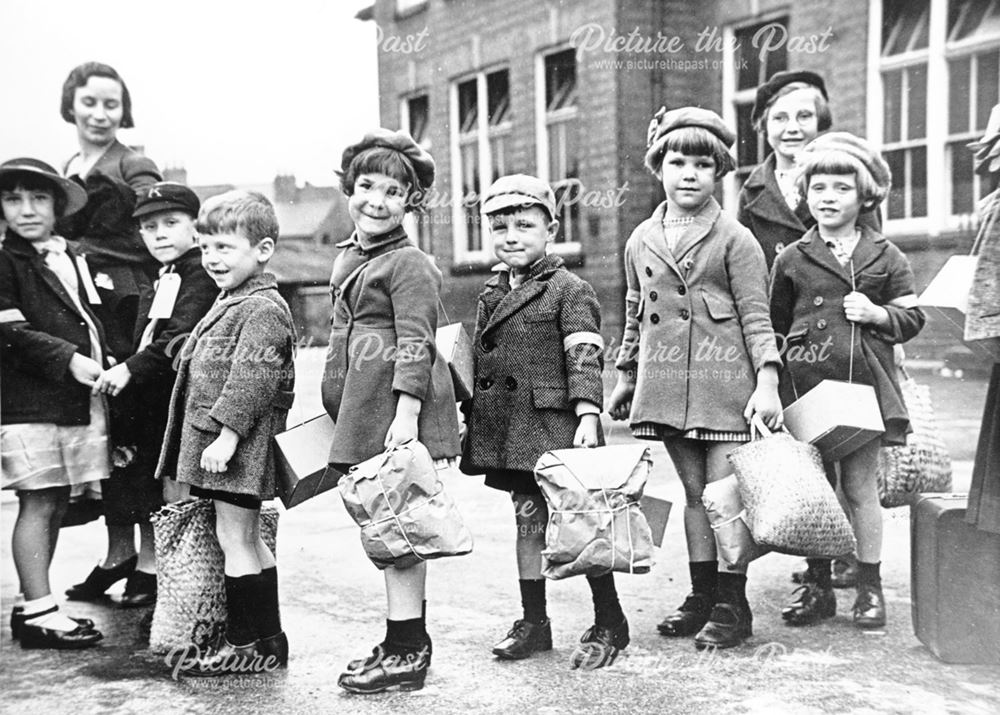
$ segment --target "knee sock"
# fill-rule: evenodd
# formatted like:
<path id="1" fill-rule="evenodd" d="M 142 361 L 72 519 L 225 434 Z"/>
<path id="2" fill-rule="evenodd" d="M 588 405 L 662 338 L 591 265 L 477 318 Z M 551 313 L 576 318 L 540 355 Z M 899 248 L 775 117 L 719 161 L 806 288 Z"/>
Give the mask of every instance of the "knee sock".
<path id="1" fill-rule="evenodd" d="M 830 559 L 820 558 L 809 558 L 806 560 L 808 565 L 807 576 L 807 580 L 811 581 L 824 590 L 828 590 L 832 588 L 831 579 L 832 573 L 831 569 L 832 563 Z"/>
<path id="2" fill-rule="evenodd" d="M 858 585 L 865 585 L 877 588 L 881 588 L 880 568 L 880 562 L 873 563 L 858 561 Z"/>
<path id="3" fill-rule="evenodd" d="M 547 617 L 546 588 L 545 579 L 520 579 L 519 584 L 524 620 L 536 624 L 543 623 Z"/>
<path id="4" fill-rule="evenodd" d="M 689 562 L 689 568 L 693 592 L 706 595 L 710 597 L 714 598 L 717 589 L 718 573 L 718 561 L 713 560 L 711 561 L 705 561 Z"/>
<path id="5" fill-rule="evenodd" d="M 257 621 L 257 635 L 261 638 L 267 638 L 279 634 L 282 630 L 281 624 L 278 591 L 278 579 L 276 566 L 261 570 L 261 590 L 259 594 L 260 612 Z"/>
<path id="6" fill-rule="evenodd" d="M 254 621 L 260 610 L 259 598 L 263 590 L 263 577 L 260 573 L 236 577 L 225 576 L 225 588 L 227 608 L 226 637 L 229 643 L 235 646 L 243 646 L 254 643 L 257 639 L 257 631 Z"/>
<path id="7" fill-rule="evenodd" d="M 724 572 L 718 573 L 718 582 L 716 600 L 717 603 L 725 603 L 740 606 L 748 605 L 745 592 L 747 578 L 745 574 Z"/>
<path id="8" fill-rule="evenodd" d="M 624 614 L 621 608 L 614 581 L 613 572 L 597 577 L 586 576 L 591 590 L 595 613 L 595 624 L 599 626 L 610 627 L 618 626 L 624 618 Z"/>

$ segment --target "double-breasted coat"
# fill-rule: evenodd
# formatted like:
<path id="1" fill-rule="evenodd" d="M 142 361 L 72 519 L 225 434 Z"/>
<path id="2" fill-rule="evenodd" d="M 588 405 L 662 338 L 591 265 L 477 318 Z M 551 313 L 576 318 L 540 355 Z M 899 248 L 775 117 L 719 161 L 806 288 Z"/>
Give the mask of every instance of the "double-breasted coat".
<path id="1" fill-rule="evenodd" d="M 560 257 L 547 256 L 533 266 L 526 280 L 512 291 L 507 270 L 501 270 L 487 284 L 478 301 L 475 337 L 475 390 L 468 412 L 469 417 L 461 467 L 465 473 L 478 474 L 488 470 L 514 470 L 532 472 L 539 457 L 547 450 L 572 447 L 578 420 L 574 406 L 582 400 L 602 408 L 603 341 L 600 336 L 600 308 L 594 289 L 585 281 L 566 270 Z"/>
<path id="2" fill-rule="evenodd" d="M 323 405 L 336 424 L 328 462 L 343 466 L 357 464 L 384 451 L 384 439 L 395 416 L 399 393 L 406 393 L 422 401 L 418 424 L 418 437 L 435 459 L 451 458 L 460 454 L 457 409 L 450 369 L 445 360 L 438 355 L 435 342 L 442 275 L 430 258 L 412 243 L 402 228 L 369 241 L 353 237 L 339 245 L 344 249 L 335 260 L 331 280 L 334 305 L 330 338 L 322 384 Z"/>
<path id="3" fill-rule="evenodd" d="M 784 362 L 780 385 L 782 401 L 786 406 L 825 379 L 854 382 L 874 386 L 886 429 L 882 439 L 884 444 L 904 444 L 909 422 L 896 375 L 892 345 L 914 338 L 924 325 L 925 315 L 916 303 L 914 277 L 908 261 L 898 248 L 868 227 L 862 227 L 860 239 L 852 254 L 854 286 L 875 304 L 884 307 L 889 313 L 890 325 L 884 330 L 871 325 L 856 325 L 853 343 L 853 372 L 851 325 L 844 313 L 843 298 L 852 291 L 851 265 L 841 266 L 814 227 L 779 256 L 773 268 L 770 295 L 772 324 L 782 343 Z M 896 299 L 904 305 L 888 305 Z"/>
<path id="4" fill-rule="evenodd" d="M 768 271 L 772 268 L 775 258 L 786 247 L 798 240 L 810 228 L 816 224 L 804 200 L 800 199 L 794 210 L 788 206 L 775 177 L 775 157 L 773 152 L 749 175 L 740 192 L 738 199 L 737 220 L 751 230 L 762 247 Z M 873 211 L 860 214 L 858 222 L 878 232 L 881 227 L 878 213 Z"/>
<path id="5" fill-rule="evenodd" d="M 683 431 L 698 428 L 717 431 L 746 432 L 743 411 L 756 386 L 757 371 L 766 364 L 781 365 L 768 311 L 766 266 L 761 248 L 748 229 L 721 211 L 717 201 L 710 199 L 680 237 L 673 252 L 669 249 L 663 227 L 666 202 L 634 230 L 625 247 L 626 299 L 626 324 L 616 367 L 635 378 L 635 391 L 629 420 L 631 424 L 652 423 Z"/>
<path id="6" fill-rule="evenodd" d="M 167 426 L 156 474 L 157 478 L 165 475 L 201 488 L 250 495 L 266 500 L 276 496 L 273 437 L 285 429 L 286 417 L 294 396 L 294 328 L 289 308 L 278 292 L 276 278 L 269 272 L 253 277 L 232 290 L 221 293 L 208 313 L 196 326 L 182 353 L 168 411 Z M 239 443 L 225 473 L 210 473 L 200 468 L 201 453 L 218 437 L 224 425 L 239 434 Z"/>

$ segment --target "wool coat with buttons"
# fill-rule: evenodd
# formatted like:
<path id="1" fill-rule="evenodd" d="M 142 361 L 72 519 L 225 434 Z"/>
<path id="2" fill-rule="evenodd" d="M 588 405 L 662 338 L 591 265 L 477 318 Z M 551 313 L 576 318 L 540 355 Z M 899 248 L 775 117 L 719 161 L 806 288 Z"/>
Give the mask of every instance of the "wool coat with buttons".
<path id="1" fill-rule="evenodd" d="M 45 258 L 24 238 L 8 228 L 0 253 L 0 417 L 5 424 L 22 423 L 49 423 L 68 426 L 88 425 L 90 420 L 90 388 L 77 382 L 67 369 L 74 354 L 91 357 L 91 336 L 84 317 L 56 274 L 45 265 Z M 106 355 L 104 329 L 90 305 L 78 272 L 79 301 L 96 327 L 102 344 L 100 351 Z M 73 249 L 67 246 L 67 253 L 77 266 Z"/>
<path id="2" fill-rule="evenodd" d="M 633 231 L 625 247 L 626 299 L 626 325 L 616 366 L 636 382 L 629 423 L 654 423 L 685 431 L 697 428 L 719 431 L 746 432 L 743 411 L 756 386 L 756 373 L 767 364 L 781 365 L 768 311 L 766 266 L 761 248 L 748 229 L 721 211 L 717 202 L 710 198 L 670 251 L 663 230 L 666 201 Z"/>
<path id="3" fill-rule="evenodd" d="M 782 401 L 786 406 L 824 380 L 850 381 L 874 387 L 886 428 L 882 444 L 904 444 L 909 427 L 909 420 L 896 375 L 892 345 L 907 341 L 920 332 L 926 317 L 916 303 L 914 277 L 908 261 L 900 250 L 878 233 L 867 227 L 861 227 L 861 236 L 852 254 L 854 287 L 888 312 L 891 324 L 883 330 L 871 325 L 857 325 L 852 339 L 851 322 L 846 319 L 842 299 L 852 291 L 851 265 L 842 267 L 814 227 L 779 256 L 773 268 L 770 293 L 772 323 L 782 343 L 785 362 L 780 384 Z M 888 305 L 894 299 L 904 305 Z"/>
<path id="4" fill-rule="evenodd" d="M 182 352 L 169 407 L 166 432 L 156 472 L 157 479 L 165 475 L 201 488 L 254 496 L 266 500 L 276 497 L 273 437 L 285 429 L 287 413 L 294 397 L 294 330 L 290 310 L 278 292 L 276 279 L 271 273 L 254 276 L 232 290 L 222 292 L 207 314 L 195 327 Z M 214 474 L 200 468 L 202 452 L 218 438 L 223 426 L 231 428 L 239 437 L 238 445 L 224 472 Z"/>
<path id="5" fill-rule="evenodd" d="M 775 174 L 775 157 L 773 152 L 749 175 L 740 192 L 738 199 L 737 220 L 751 230 L 762 247 L 768 270 L 772 268 L 775 258 L 786 247 L 798 240 L 810 228 L 816 224 L 804 200 L 800 199 L 794 210 L 789 207 L 777 182 Z M 862 212 L 858 222 L 880 232 L 881 224 L 878 212 Z"/>
<path id="6" fill-rule="evenodd" d="M 331 332 L 322 384 L 322 404 L 336 424 L 329 459 L 330 464 L 355 465 L 384 451 L 384 440 L 394 418 L 399 394 L 404 392 L 422 401 L 417 436 L 435 459 L 456 457 L 460 452 L 458 433 L 458 413 L 449 366 L 436 350 L 435 335 L 437 328 L 442 274 L 429 257 L 414 245 L 402 229 L 365 242 L 353 237 L 339 245 L 344 249 L 335 260 L 331 281 L 334 300 Z"/>
<path id="7" fill-rule="evenodd" d="M 602 408 L 603 349 L 600 334 L 600 306 L 592 286 L 567 270 L 557 256 L 547 256 L 534 265 L 525 281 L 512 290 L 507 269 L 500 271 L 488 281 L 478 300 L 475 339 L 475 390 L 468 411 L 468 421 L 461 470 L 474 475 L 489 470 L 510 470 L 533 471 L 538 458 L 547 450 L 572 447 L 579 420 L 574 409 L 581 399 Z"/>

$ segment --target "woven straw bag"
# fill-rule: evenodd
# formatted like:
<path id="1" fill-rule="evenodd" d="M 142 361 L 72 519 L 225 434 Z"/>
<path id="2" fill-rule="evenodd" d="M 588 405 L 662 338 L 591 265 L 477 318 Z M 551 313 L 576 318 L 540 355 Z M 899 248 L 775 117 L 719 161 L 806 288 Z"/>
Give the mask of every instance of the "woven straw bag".
<path id="1" fill-rule="evenodd" d="M 928 492 L 950 492 L 952 484 L 952 465 L 947 449 L 936 427 L 929 386 L 919 384 L 900 368 L 899 382 L 913 432 L 907 436 L 907 446 L 893 446 L 880 449 L 877 468 L 877 483 L 880 502 L 883 507 L 890 508 L 912 504 L 919 493 Z"/>
<path id="2" fill-rule="evenodd" d="M 785 432 L 771 433 L 755 415 L 751 425 L 762 438 L 741 445 L 728 454 L 728 458 L 735 472 L 741 496 L 747 511 L 747 524 L 755 541 L 759 544 L 787 554 L 821 557 L 830 557 L 852 552 L 856 545 L 851 527 L 827 479 L 819 452 L 814 446 L 797 440 Z"/>
<path id="3" fill-rule="evenodd" d="M 201 499 L 164 506 L 152 516 L 157 564 L 158 593 L 150 634 L 150 650 L 156 654 L 192 644 L 203 648 L 223 631 L 226 618 L 223 555 L 215 533 L 215 510 L 212 500 Z M 264 505 L 260 513 L 262 538 L 273 553 L 275 549 L 278 513 L 274 506 Z"/>

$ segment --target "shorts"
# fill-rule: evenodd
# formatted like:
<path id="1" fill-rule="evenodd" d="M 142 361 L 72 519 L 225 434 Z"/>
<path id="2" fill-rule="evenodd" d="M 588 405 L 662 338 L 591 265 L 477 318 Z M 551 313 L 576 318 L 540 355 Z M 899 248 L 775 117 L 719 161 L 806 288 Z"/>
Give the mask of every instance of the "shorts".
<path id="1" fill-rule="evenodd" d="M 245 509 L 254 510 L 260 510 L 262 504 L 262 500 L 252 495 L 202 488 L 191 484 L 190 489 L 191 496 L 215 500 Z"/>
<path id="2" fill-rule="evenodd" d="M 518 470 L 487 470 L 485 474 L 485 485 L 491 488 L 516 494 L 535 495 L 541 495 L 542 493 L 535 479 L 533 472 Z"/>

